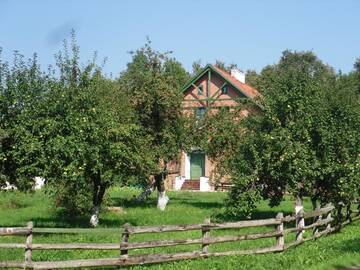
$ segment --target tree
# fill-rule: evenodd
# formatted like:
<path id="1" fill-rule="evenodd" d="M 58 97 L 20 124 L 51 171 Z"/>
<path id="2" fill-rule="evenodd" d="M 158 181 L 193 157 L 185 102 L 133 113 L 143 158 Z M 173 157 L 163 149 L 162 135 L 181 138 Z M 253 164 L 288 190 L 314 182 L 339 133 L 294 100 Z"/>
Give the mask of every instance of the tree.
<path id="1" fill-rule="evenodd" d="M 278 64 L 264 68 L 257 80 L 257 84 L 262 95 L 254 104 L 252 113 L 241 121 L 229 112 L 210 117 L 206 130 L 211 126 L 210 133 L 202 140 L 203 148 L 209 156 L 221 161 L 216 164 L 219 170 L 229 177 L 234 185 L 230 191 L 227 206 L 228 213 L 249 216 L 260 199 L 269 199 L 271 206 L 278 205 L 284 197 L 285 192 L 291 192 L 300 202 L 303 196 L 311 196 L 315 202 L 319 200 L 324 203 L 330 201 L 336 203 L 340 201 L 349 202 L 355 194 L 349 190 L 358 190 L 358 181 L 357 170 L 358 162 L 357 153 L 359 144 L 358 113 L 359 106 L 349 102 L 358 102 L 352 87 L 343 87 L 344 78 L 338 78 L 332 68 L 323 64 L 312 52 L 297 52 L 285 51 Z M 249 103 L 243 106 L 253 106 Z"/>
<path id="2" fill-rule="evenodd" d="M 0 52 L 0 151 L 0 187 L 4 186 L 8 183 L 14 185 L 21 190 L 30 190 L 34 183 L 34 177 L 39 175 L 41 168 L 40 164 L 41 154 L 39 147 L 38 142 L 33 140 L 29 134 L 25 129 L 25 125 L 30 125 L 37 120 L 31 117 L 32 113 L 39 105 L 43 101 L 47 86 L 46 76 L 41 72 L 37 60 L 36 53 L 33 58 L 26 61 L 22 55 L 17 52 L 14 53 L 13 65 L 1 61 L 1 49 Z"/>
<path id="3" fill-rule="evenodd" d="M 46 142 L 45 147 L 45 155 L 51 162 L 45 165 L 45 171 L 44 175 L 50 185 L 52 193 L 58 197 L 58 202 L 69 210 L 77 212 L 89 212 L 89 206 L 93 206 L 91 222 L 95 227 L 98 222 L 99 211 L 106 189 L 115 184 L 124 185 L 130 177 L 138 177 L 140 182 L 147 178 L 153 166 L 148 137 L 142 130 L 130 105 L 126 94 L 118 88 L 116 84 L 103 77 L 100 69 L 93 62 L 81 69 L 78 60 L 78 47 L 73 39 L 72 46 L 72 56 L 70 57 L 66 49 L 57 56 L 57 65 L 60 71 L 60 81 L 52 88 L 47 101 L 48 106 L 45 117 L 39 123 L 39 131 Z"/>
<path id="4" fill-rule="evenodd" d="M 338 208 L 342 205 L 350 205 L 353 200 L 357 198 L 360 185 L 359 180 L 359 162 L 360 140 L 359 136 L 360 132 L 360 124 L 359 95 L 356 84 L 354 84 L 354 73 L 352 72 L 346 75 L 338 74 L 335 84 L 330 88 L 321 106 L 323 113 L 315 115 L 316 124 L 316 128 L 313 133 L 313 148 L 320 165 L 319 172 L 319 176 L 316 182 L 316 192 L 313 197 L 324 202 L 333 202 Z"/>
<path id="5" fill-rule="evenodd" d="M 79 50 L 73 33 L 70 55 L 66 43 L 63 50 L 57 56 L 57 69 L 51 70 L 48 75 L 39 74 L 39 81 L 43 83 L 41 99 L 39 94 L 30 100 L 26 91 L 40 89 L 23 78 L 32 69 L 20 68 L 21 73 L 14 73 L 14 80 L 10 77 L 6 80 L 7 86 L 3 92 L 8 96 L 1 108 L 7 113 L 3 126 L 11 120 L 15 119 L 14 128 L 10 129 L 14 146 L 6 157 L 11 157 L 12 168 L 16 168 L 14 175 L 9 175 L 18 187 L 21 183 L 18 179 L 28 179 L 22 183 L 29 183 L 29 177 L 40 176 L 46 179 L 46 191 L 55 198 L 57 205 L 63 207 L 70 214 L 84 214 L 92 211 L 91 224 L 97 226 L 100 208 L 107 189 L 115 184 L 124 185 L 131 179 L 138 178 L 140 182 L 148 178 L 149 171 L 153 170 L 154 164 L 148 136 L 142 129 L 125 93 L 119 89 L 118 85 L 103 76 L 101 70 L 93 61 L 81 68 L 79 61 Z M 12 102 L 14 93 L 19 93 L 19 97 L 27 99 L 16 99 L 16 103 Z M 11 119 L 13 113 L 16 117 Z M 15 70 L 20 69 L 15 66 Z"/>
<path id="6" fill-rule="evenodd" d="M 133 53 L 132 61 L 127 65 L 127 70 L 120 74 L 119 83 L 122 89 L 128 93 L 132 104 L 139 118 L 141 124 L 146 133 L 151 139 L 151 148 L 154 155 L 154 163 L 158 164 L 157 169 L 152 172 L 159 195 L 158 204 L 159 209 L 164 210 L 166 206 L 168 199 L 165 194 L 164 180 L 167 173 L 167 163 L 178 156 L 182 143 L 183 128 L 181 107 L 182 95 L 180 90 L 182 85 L 188 80 L 189 76 L 184 70 L 179 62 L 169 57 L 169 53 L 162 53 L 152 50 L 150 40 L 145 45 L 145 46 Z"/>
<path id="7" fill-rule="evenodd" d="M 217 67 L 228 73 L 230 73 L 233 68 L 238 68 L 237 64 L 232 63 L 228 65 L 225 62 L 221 60 L 216 60 L 215 65 Z"/>
<path id="8" fill-rule="evenodd" d="M 201 61 L 200 59 L 198 60 L 193 62 L 192 65 L 192 74 L 190 75 L 194 76 L 198 74 L 203 68 L 202 64 L 201 66 Z"/>
<path id="9" fill-rule="evenodd" d="M 355 71 L 355 75 L 357 79 L 358 89 L 359 94 L 360 92 L 360 58 L 358 58 L 355 63 L 354 65 Z"/>

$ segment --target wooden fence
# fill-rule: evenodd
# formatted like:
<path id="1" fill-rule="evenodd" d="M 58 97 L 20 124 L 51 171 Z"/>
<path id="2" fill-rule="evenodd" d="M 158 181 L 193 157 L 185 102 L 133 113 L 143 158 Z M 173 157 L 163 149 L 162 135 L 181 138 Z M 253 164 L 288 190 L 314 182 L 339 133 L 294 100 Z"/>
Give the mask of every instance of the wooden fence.
<path id="1" fill-rule="evenodd" d="M 189 259 L 231 255 L 257 254 L 273 252 L 281 252 L 289 248 L 330 233 L 338 229 L 343 225 L 360 218 L 359 211 L 347 211 L 346 218 L 335 223 L 331 213 L 334 208 L 332 205 L 309 212 L 300 211 L 297 215 L 285 216 L 281 212 L 274 218 L 223 223 L 222 224 L 212 223 L 209 219 L 205 219 L 203 224 L 148 226 L 132 226 L 128 224 L 123 225 L 121 243 L 33 243 L 33 233 L 74 233 L 87 231 L 87 229 L 34 228 L 32 222 L 27 223 L 27 227 L 5 228 L 0 226 L 0 236 L 15 235 L 26 235 L 26 243 L 0 243 L 0 249 L 25 249 L 24 261 L 0 261 L 0 268 L 48 269 L 65 268 L 73 268 L 107 266 L 123 266 L 149 264 Z M 65 261 L 32 261 L 32 250 L 118 250 L 120 255 L 116 258 L 71 260 Z M 272 246 L 254 249 L 224 251 L 220 252 L 210 252 L 208 247 L 212 244 L 260 239 L 262 238 L 276 238 L 276 244 Z M 160 234 L 170 232 L 197 231 L 201 231 L 202 238 L 157 240 L 140 242 L 130 242 L 132 234 Z M 185 245 L 192 245 L 200 243 L 201 249 L 196 251 L 176 253 L 162 253 L 142 255 L 132 255 L 130 250 L 139 250 L 151 248 Z M 273 227 L 272 231 L 239 235 L 212 236 L 212 231 L 217 230 L 236 229 L 252 227 L 264 227 L 262 226 Z M 295 232 L 295 239 L 285 244 L 285 235 Z M 304 238 L 304 230 L 312 230 L 311 237 Z"/>

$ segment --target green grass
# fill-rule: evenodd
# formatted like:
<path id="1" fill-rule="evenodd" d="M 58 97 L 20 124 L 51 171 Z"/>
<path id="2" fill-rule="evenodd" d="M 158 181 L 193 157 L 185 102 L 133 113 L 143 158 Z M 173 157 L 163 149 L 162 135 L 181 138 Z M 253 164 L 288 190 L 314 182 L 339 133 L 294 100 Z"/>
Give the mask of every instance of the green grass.
<path id="1" fill-rule="evenodd" d="M 282 253 L 247 256 L 234 256 L 191 260 L 160 264 L 149 266 L 136 266 L 128 269 L 204 269 L 208 270 L 216 269 L 341 269 L 346 266 L 360 263 L 360 222 L 355 222 L 342 229 L 340 233 L 333 234 L 288 250 Z M 170 201 L 166 210 L 162 213 L 156 209 L 156 198 L 154 193 L 148 201 L 141 203 L 136 203 L 131 199 L 140 191 L 135 189 L 112 189 L 109 198 L 111 205 L 124 207 L 124 213 L 103 212 L 100 221 L 100 227 L 119 228 L 126 223 L 134 225 L 185 224 L 201 223 L 205 218 L 216 215 L 221 212 L 226 193 L 169 192 Z M 23 226 L 31 219 L 36 227 L 72 227 L 88 228 L 88 217 L 67 217 L 63 215 L 60 209 L 54 209 L 52 202 L 41 191 L 34 194 L 23 194 L 15 192 L 1 192 L 0 197 L 0 226 Z M 102 234 L 88 234 L 34 234 L 34 243 L 111 242 L 119 242 L 121 236 L 116 233 Z M 33 260 L 64 260 L 86 258 L 116 257 L 120 253 L 117 251 L 88 251 L 33 251 Z M 220 251 L 270 246 L 275 243 L 275 239 L 261 239 L 253 241 L 246 241 L 210 245 L 210 251 Z M 179 239 L 200 237 L 201 235 L 199 231 L 172 233 L 136 235 L 130 235 L 130 242 L 135 241 L 175 238 Z M 293 210 L 293 202 L 290 198 L 279 206 L 275 208 L 269 208 L 266 202 L 261 203 L 253 218 L 266 218 L 275 217 L 277 212 L 282 211 L 286 214 L 290 214 Z M 161 252 L 167 253 L 184 251 L 199 250 L 199 245 L 160 248 L 137 251 L 130 251 L 130 254 Z M 212 236 L 238 233 L 239 234 L 273 230 L 273 227 L 261 227 L 236 230 L 211 231 Z M 0 250 L 0 260 L 23 260 L 23 250 Z M 0 242 L 24 242 L 25 237 L 0 237 Z M 305 199 L 305 210 L 310 210 L 310 202 Z M 294 235 L 287 235 L 286 242 L 294 240 Z M 307 236 L 312 232 L 306 231 Z M 226 216 L 222 219 L 227 220 Z"/>

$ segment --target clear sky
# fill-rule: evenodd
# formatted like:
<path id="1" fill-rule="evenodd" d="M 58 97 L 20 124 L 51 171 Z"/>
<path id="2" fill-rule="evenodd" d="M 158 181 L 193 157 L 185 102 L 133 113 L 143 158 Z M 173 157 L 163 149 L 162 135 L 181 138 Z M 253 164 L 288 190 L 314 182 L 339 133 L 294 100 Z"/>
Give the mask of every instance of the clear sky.
<path id="1" fill-rule="evenodd" d="M 0 45 L 3 49 L 3 57 L 9 60 L 13 50 L 18 50 L 29 58 L 34 51 L 38 53 L 43 68 L 55 61 L 53 56 L 61 47 L 62 40 L 69 37 L 71 28 L 75 29 L 83 60 L 88 60 L 96 50 L 100 58 L 109 57 L 104 70 L 117 76 L 131 58 L 127 52 L 141 47 L 149 35 L 155 50 L 174 50 L 173 56 L 183 63 L 186 69 L 190 71 L 192 62 L 199 59 L 205 64 L 220 59 L 228 63 L 236 63 L 242 69 L 253 69 L 260 71 L 265 65 L 277 62 L 283 50 L 287 49 L 298 50 L 312 50 L 325 62 L 344 72 L 351 71 L 356 58 L 360 57 L 360 0 L 297 0 L 255 0 L 251 1 L 221 0 L 105 0 L 54 0 L 50 1 L 40 0 L 0 0 Z"/>

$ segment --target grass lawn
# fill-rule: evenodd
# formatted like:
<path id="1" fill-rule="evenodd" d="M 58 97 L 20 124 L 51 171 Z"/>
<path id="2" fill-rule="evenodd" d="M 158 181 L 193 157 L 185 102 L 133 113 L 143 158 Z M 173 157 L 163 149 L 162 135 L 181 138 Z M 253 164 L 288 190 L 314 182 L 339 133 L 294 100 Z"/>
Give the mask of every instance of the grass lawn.
<path id="1" fill-rule="evenodd" d="M 359 221 L 344 227 L 340 233 L 333 234 L 288 250 L 282 253 L 258 255 L 234 256 L 192 260 L 146 266 L 131 267 L 127 269 L 204 269 L 208 270 L 216 269 L 342 269 L 346 266 L 360 263 L 360 223 Z M 132 197 L 140 192 L 135 189 L 111 189 L 110 194 L 110 203 L 115 206 L 123 206 L 124 213 L 108 212 L 101 214 L 100 227 L 120 228 L 125 222 L 134 225 L 187 224 L 201 223 L 206 217 L 213 217 L 222 210 L 225 193 L 169 192 L 170 201 L 166 210 L 162 213 L 156 209 L 156 197 L 154 193 L 149 200 L 143 203 L 134 203 Z M 88 227 L 88 217 L 64 217 L 59 209 L 54 209 L 51 201 L 41 191 L 34 194 L 23 194 L 15 192 L 1 192 L 0 197 L 0 226 L 23 226 L 31 219 L 36 227 Z M 121 236 L 117 233 L 89 233 L 85 234 L 34 234 L 34 243 L 97 242 L 119 242 Z M 119 251 L 93 251 L 33 251 L 33 260 L 62 260 L 86 258 L 102 258 L 118 256 Z M 210 245 L 210 251 L 218 251 L 270 246 L 275 243 L 275 239 L 261 239 L 253 241 L 246 241 Z M 183 232 L 146 235 L 130 235 L 130 242 L 135 241 L 174 238 L 184 239 L 200 237 L 200 231 Z M 294 203 L 289 199 L 276 208 L 269 208 L 265 202 L 261 203 L 253 218 L 266 218 L 275 217 L 277 212 L 283 211 L 285 215 L 292 212 Z M 168 247 L 136 251 L 130 251 L 130 254 L 160 252 L 188 251 L 201 249 L 200 245 L 190 245 L 188 246 Z M 273 227 L 262 227 L 227 231 L 211 231 L 212 235 L 222 235 L 238 233 L 271 231 Z M 23 260 L 23 250 L 0 250 L 0 260 Z M 25 237 L 0 237 L 0 242 L 13 242 L 24 243 Z M 310 210 L 310 202 L 305 200 L 305 210 Z M 294 235 L 287 235 L 286 241 L 294 240 Z"/>

